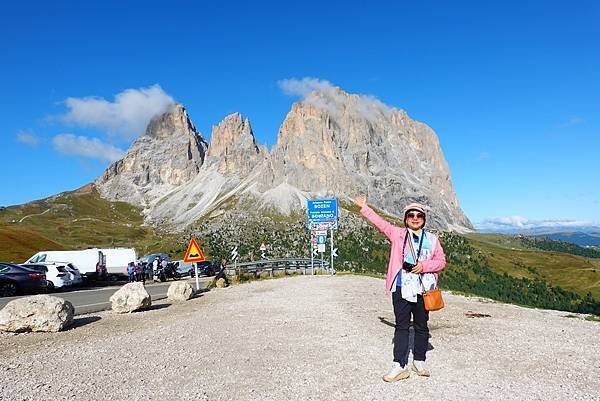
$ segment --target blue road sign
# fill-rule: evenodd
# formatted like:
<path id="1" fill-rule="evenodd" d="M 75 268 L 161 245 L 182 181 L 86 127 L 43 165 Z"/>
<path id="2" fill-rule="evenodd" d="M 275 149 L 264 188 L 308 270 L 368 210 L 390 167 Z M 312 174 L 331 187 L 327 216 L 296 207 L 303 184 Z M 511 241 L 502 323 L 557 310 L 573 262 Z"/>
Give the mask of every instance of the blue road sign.
<path id="1" fill-rule="evenodd" d="M 317 200 L 307 200 L 307 221 L 309 226 L 319 225 L 323 229 L 337 229 L 338 221 L 338 210 L 337 199 L 321 199 Z M 326 228 L 322 227 L 326 225 Z"/>
<path id="2" fill-rule="evenodd" d="M 317 244 L 325 244 L 326 242 L 326 236 L 322 235 L 318 235 L 317 238 Z"/>

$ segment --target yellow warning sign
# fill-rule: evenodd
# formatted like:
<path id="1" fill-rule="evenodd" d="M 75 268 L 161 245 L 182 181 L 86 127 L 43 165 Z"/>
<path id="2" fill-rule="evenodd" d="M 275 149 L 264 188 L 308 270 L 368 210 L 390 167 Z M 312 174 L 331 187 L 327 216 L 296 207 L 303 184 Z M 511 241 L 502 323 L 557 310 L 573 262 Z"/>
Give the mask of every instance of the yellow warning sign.
<path id="1" fill-rule="evenodd" d="M 198 244 L 195 239 L 196 238 L 192 238 L 190 242 L 186 253 L 184 258 L 184 262 L 188 263 L 205 261 L 205 258 L 202 251 L 198 245 Z"/>

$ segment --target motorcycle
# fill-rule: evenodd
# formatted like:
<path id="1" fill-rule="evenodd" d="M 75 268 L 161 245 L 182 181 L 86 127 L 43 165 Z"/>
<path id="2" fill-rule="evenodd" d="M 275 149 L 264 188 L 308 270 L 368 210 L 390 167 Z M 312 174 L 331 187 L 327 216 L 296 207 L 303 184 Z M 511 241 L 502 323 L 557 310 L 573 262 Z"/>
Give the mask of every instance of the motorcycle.
<path id="1" fill-rule="evenodd" d="M 165 268 L 160 266 L 154 272 L 153 277 L 154 281 L 159 281 L 163 282 L 167 281 L 167 279 L 171 278 L 175 280 L 180 280 L 181 276 L 180 272 L 176 269 L 175 265 L 169 262 Z"/>

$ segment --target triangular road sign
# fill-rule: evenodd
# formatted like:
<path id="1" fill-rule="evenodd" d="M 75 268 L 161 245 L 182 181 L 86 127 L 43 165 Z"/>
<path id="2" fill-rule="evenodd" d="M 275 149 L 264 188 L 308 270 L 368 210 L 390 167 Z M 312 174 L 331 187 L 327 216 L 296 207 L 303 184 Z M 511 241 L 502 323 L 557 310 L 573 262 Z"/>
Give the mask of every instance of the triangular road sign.
<path id="1" fill-rule="evenodd" d="M 195 239 L 196 238 L 192 238 L 190 242 L 186 253 L 184 258 L 184 262 L 188 263 L 205 261 L 205 258 L 202 251 L 199 246 Z"/>

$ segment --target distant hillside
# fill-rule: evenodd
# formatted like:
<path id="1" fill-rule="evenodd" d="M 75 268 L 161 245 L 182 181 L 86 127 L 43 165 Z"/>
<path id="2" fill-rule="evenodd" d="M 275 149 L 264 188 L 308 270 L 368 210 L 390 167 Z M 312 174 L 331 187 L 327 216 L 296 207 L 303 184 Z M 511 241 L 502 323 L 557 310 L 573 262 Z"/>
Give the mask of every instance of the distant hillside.
<path id="1" fill-rule="evenodd" d="M 36 232 L 26 228 L 0 225 L 0 261 L 5 261 L 19 263 L 23 262 L 41 249 L 51 250 L 61 250 L 66 248 L 63 245 L 43 236 Z"/>
<path id="2" fill-rule="evenodd" d="M 528 249 L 515 236 L 470 234 L 466 236 L 446 233 L 441 237 L 447 257 L 448 267 L 441 274 L 441 283 L 448 288 L 484 296 L 501 301 L 537 307 L 587 313 L 600 314 L 600 261 L 562 253 Z"/>
<path id="3" fill-rule="evenodd" d="M 583 247 L 570 242 L 559 240 L 549 238 L 545 236 L 541 237 L 524 237 L 524 236 L 519 239 L 527 246 L 544 250 L 561 252 L 592 258 L 600 258 L 600 248 Z"/>
<path id="4" fill-rule="evenodd" d="M 498 234 L 480 234 L 473 233 L 465 235 L 471 245 L 482 253 L 493 270 L 501 274 L 505 273 L 517 278 L 541 279 L 553 286 L 559 286 L 567 290 L 576 292 L 583 296 L 590 291 L 595 297 L 600 299 L 600 259 L 584 257 L 556 251 L 549 251 L 533 248 L 519 236 Z"/>
<path id="5" fill-rule="evenodd" d="M 548 238 L 554 240 L 566 242 L 578 245 L 584 247 L 600 247 L 600 232 L 595 233 L 573 232 L 552 232 L 548 233 L 543 233 L 532 235 L 534 237 L 543 237 Z"/>
<path id="6" fill-rule="evenodd" d="M 171 251 L 179 247 L 176 236 L 166 233 L 161 233 L 159 229 L 143 226 L 143 218 L 139 209 L 123 202 L 110 202 L 101 198 L 93 186 L 87 186 L 75 191 L 62 193 L 55 196 L 21 205 L 8 207 L 0 210 L 0 261 L 11 261 L 22 262 L 39 250 L 84 249 L 90 247 L 135 247 L 140 254 L 161 250 Z"/>

